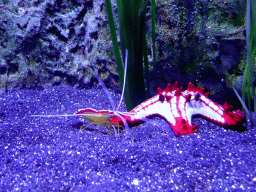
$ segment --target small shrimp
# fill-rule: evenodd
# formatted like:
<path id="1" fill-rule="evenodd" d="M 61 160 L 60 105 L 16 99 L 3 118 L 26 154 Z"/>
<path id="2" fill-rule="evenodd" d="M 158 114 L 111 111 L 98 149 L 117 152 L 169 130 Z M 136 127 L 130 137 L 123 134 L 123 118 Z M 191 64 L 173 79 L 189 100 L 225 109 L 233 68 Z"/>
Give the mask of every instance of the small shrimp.
<path id="1" fill-rule="evenodd" d="M 75 114 L 84 116 L 86 119 L 92 123 L 97 124 L 104 125 L 110 127 L 112 127 L 115 133 L 115 136 L 117 133 L 115 127 L 118 127 L 118 134 L 119 132 L 119 128 L 121 127 L 125 128 L 126 131 L 129 135 L 129 127 L 126 121 L 125 117 L 129 117 L 133 115 L 133 113 L 125 112 L 119 112 L 118 110 L 121 104 L 124 95 L 127 67 L 128 51 L 126 50 L 125 62 L 124 81 L 121 98 L 118 105 L 117 110 L 109 111 L 111 110 L 97 110 L 90 108 L 83 109 L 79 109 Z M 98 76 L 99 75 L 95 75 L 108 97 L 110 102 L 113 109 L 115 109 L 114 103 L 112 98 L 104 83 Z M 112 122 L 109 120 L 113 118 L 114 117 L 120 118 L 123 124 L 121 124 L 116 122 Z"/>
<path id="2" fill-rule="evenodd" d="M 126 117 L 128 116 L 129 117 L 133 115 L 133 113 L 128 112 L 124 112 L 105 110 L 96 110 L 91 108 L 87 108 L 85 109 L 81 109 L 77 111 L 74 115 L 80 115 L 87 119 L 89 121 L 94 124 L 103 125 L 114 128 L 113 129 L 116 136 L 117 135 L 119 134 L 119 128 L 125 128 L 126 131 L 129 135 L 129 127 L 126 121 Z M 122 120 L 122 124 L 121 124 L 118 122 L 113 122 L 109 120 L 113 118 L 114 117 L 116 117 L 121 119 Z M 116 128 L 114 127 L 118 127 L 118 133 L 116 132 Z"/>
<path id="3" fill-rule="evenodd" d="M 123 97 L 125 86 L 126 73 L 127 69 L 127 65 L 128 51 L 126 50 L 125 66 L 124 79 L 124 83 L 121 98 L 118 105 L 117 110 L 114 110 L 115 108 L 113 100 L 103 81 L 95 74 L 95 75 L 108 97 L 110 102 L 113 109 L 113 111 L 107 110 L 97 110 L 90 108 L 83 109 L 79 109 L 76 113 L 72 114 L 60 115 L 33 115 L 31 116 L 40 117 L 57 117 L 66 116 L 64 117 L 71 116 L 82 116 L 92 123 L 95 124 L 108 126 L 113 128 L 115 135 L 117 135 L 116 128 L 114 127 L 118 127 L 118 132 L 119 134 L 119 129 L 120 127 L 125 128 L 127 133 L 129 134 L 129 127 L 126 121 L 125 117 L 129 117 L 133 115 L 133 113 L 127 112 L 119 112 L 118 110 L 121 104 Z M 121 119 L 122 123 L 117 122 L 113 122 L 109 121 L 114 117 L 116 117 Z M 81 129 L 81 130 L 86 128 L 86 127 Z"/>

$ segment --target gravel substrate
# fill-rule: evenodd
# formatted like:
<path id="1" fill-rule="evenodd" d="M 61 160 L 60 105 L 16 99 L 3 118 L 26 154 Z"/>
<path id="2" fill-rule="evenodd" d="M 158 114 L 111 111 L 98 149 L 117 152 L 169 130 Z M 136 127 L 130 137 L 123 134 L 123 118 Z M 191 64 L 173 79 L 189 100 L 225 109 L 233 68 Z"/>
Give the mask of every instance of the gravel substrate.
<path id="1" fill-rule="evenodd" d="M 18 90 L 0 94 L 0 191 L 130 191 L 256 191 L 256 181 L 255 161 L 256 153 L 256 133 L 255 129 L 250 130 L 240 133 L 220 127 L 199 118 L 193 121 L 199 124 L 198 133 L 177 138 L 166 121 L 157 119 L 145 124 L 130 129 L 130 137 L 125 131 L 121 131 L 118 137 L 112 136 L 106 126 L 89 125 L 84 131 L 79 130 L 82 124 L 89 124 L 81 117 L 34 117 L 30 115 L 46 115 L 71 114 L 81 108 L 91 107 L 98 109 L 111 109 L 110 105 L 106 95 L 102 89 L 78 90 L 71 87 L 61 86 L 40 91 L 32 90 Z M 120 98 L 119 94 L 111 93 L 115 103 Z"/>

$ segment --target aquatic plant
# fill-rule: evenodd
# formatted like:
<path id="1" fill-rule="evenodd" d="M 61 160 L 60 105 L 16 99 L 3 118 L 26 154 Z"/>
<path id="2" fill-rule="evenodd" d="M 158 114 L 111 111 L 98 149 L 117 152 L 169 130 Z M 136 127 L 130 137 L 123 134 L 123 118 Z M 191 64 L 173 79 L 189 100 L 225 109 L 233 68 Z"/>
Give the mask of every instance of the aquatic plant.
<path id="1" fill-rule="evenodd" d="M 253 126 L 252 113 L 252 111 L 256 111 L 255 108 L 256 100 L 255 93 L 255 89 L 253 83 L 253 72 L 252 68 L 254 61 L 256 50 L 256 34 L 255 36 L 256 28 L 256 1 L 247 0 L 247 4 L 246 25 L 246 38 L 247 58 L 247 63 L 244 72 L 243 84 L 242 93 L 242 98 L 244 102 L 242 102 L 244 108 L 251 122 L 251 126 Z M 251 104 L 252 99 L 253 100 L 253 104 L 251 106 Z"/>
<path id="2" fill-rule="evenodd" d="M 122 86 L 123 84 L 124 75 L 123 68 L 121 58 L 125 57 L 125 50 L 127 49 L 129 53 L 128 58 L 127 75 L 126 84 L 126 89 L 124 95 L 126 106 L 129 111 L 147 98 L 149 98 L 150 88 L 149 83 L 153 77 L 150 78 L 149 73 L 149 68 L 147 48 L 146 25 L 146 16 L 147 10 L 148 0 L 117 0 L 118 18 L 119 28 L 120 44 L 121 42 L 120 49 L 117 41 L 117 37 L 112 8 L 111 1 L 109 0 L 105 0 L 106 4 L 112 41 L 119 75 Z M 153 70 L 154 72 L 155 58 L 155 0 L 151 0 L 151 5 L 152 32 L 153 60 Z"/>

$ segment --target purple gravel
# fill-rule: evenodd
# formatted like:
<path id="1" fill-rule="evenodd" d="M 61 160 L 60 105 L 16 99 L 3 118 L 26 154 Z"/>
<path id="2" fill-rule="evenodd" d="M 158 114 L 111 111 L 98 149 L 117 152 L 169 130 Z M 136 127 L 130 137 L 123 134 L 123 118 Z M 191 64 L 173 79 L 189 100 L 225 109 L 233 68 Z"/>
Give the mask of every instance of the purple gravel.
<path id="1" fill-rule="evenodd" d="M 130 129 L 131 136 L 127 137 L 125 131 L 121 131 L 120 136 L 116 137 L 109 134 L 109 130 L 103 126 L 90 125 L 83 131 L 78 130 L 82 123 L 89 124 L 81 117 L 34 117 L 30 115 L 41 114 L 71 114 L 81 108 L 92 107 L 98 109 L 110 109 L 110 104 L 103 90 L 99 89 L 83 90 L 77 90 L 71 87 L 54 87 L 43 91 L 27 90 L 19 90 L 0 94 L 0 191 L 116 191 L 255 191 L 256 183 L 256 133 L 255 129 L 240 133 L 225 129 L 201 119 L 196 119 L 195 123 L 199 123 L 198 133 L 191 135 L 176 138 L 170 127 L 165 121 L 158 119 L 140 126 Z M 111 93 L 116 104 L 121 95 Z"/>

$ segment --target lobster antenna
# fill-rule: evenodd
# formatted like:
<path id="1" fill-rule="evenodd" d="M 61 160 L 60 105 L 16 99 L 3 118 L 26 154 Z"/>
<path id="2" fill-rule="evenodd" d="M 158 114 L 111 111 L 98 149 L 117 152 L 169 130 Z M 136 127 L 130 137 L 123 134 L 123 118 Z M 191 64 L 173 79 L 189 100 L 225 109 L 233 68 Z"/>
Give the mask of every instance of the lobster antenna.
<path id="1" fill-rule="evenodd" d="M 118 105 L 117 110 L 118 111 L 120 106 L 123 99 L 125 89 L 126 79 L 127 65 L 128 55 L 128 51 L 126 48 L 125 57 L 125 64 L 124 69 L 125 67 L 124 76 L 123 86 L 121 98 Z"/>
<path id="2" fill-rule="evenodd" d="M 112 98 L 109 91 L 108 90 L 105 85 L 103 81 L 102 80 L 94 70 L 92 67 L 92 69 L 93 71 L 95 76 L 105 92 L 111 104 L 112 109 L 115 111 L 115 106 Z"/>
<path id="3" fill-rule="evenodd" d="M 232 87 L 236 95 L 241 103 L 247 114 L 249 116 L 250 113 L 246 105 L 238 93 L 234 86 Z"/>

